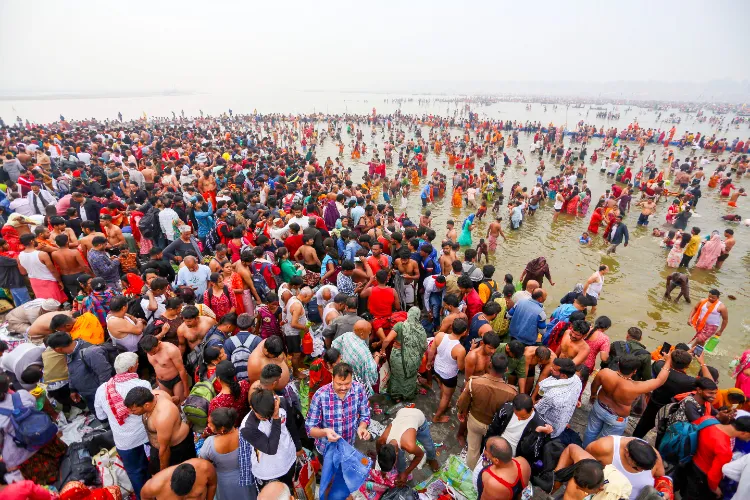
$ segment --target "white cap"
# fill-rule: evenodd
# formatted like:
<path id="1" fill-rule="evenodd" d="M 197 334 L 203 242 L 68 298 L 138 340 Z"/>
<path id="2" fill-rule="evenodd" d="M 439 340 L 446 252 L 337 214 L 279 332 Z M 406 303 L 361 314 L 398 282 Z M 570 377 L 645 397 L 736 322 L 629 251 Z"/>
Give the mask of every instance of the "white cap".
<path id="1" fill-rule="evenodd" d="M 60 307 L 61 303 L 58 301 L 54 299 L 45 299 L 42 304 L 42 308 L 43 310 L 52 312 L 53 311 L 57 311 Z"/>
<path id="2" fill-rule="evenodd" d="M 131 368 L 136 365 L 138 361 L 138 357 L 136 353 L 128 352 L 124 352 L 117 356 L 114 363 L 114 367 L 116 374 L 120 374 L 125 373 Z"/>

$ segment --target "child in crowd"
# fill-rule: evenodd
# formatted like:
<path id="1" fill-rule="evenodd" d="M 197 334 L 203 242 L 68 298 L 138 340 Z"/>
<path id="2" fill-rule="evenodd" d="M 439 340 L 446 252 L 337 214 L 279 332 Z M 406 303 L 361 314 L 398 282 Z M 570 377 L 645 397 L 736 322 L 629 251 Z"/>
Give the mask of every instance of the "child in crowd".
<path id="1" fill-rule="evenodd" d="M 583 233 L 579 239 L 579 243 L 582 245 L 589 245 L 591 242 L 590 236 L 589 236 L 588 232 L 583 232 Z"/>

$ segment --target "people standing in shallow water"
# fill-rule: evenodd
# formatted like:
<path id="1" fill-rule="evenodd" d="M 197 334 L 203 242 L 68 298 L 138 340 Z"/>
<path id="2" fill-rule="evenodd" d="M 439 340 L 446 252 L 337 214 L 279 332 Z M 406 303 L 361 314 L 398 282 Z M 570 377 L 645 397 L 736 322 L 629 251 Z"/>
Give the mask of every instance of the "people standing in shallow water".
<path id="1" fill-rule="evenodd" d="M 472 239 L 471 232 L 474 226 L 475 214 L 470 214 L 464 221 L 462 226 L 462 230 L 458 238 L 458 243 L 462 246 L 472 246 Z"/>

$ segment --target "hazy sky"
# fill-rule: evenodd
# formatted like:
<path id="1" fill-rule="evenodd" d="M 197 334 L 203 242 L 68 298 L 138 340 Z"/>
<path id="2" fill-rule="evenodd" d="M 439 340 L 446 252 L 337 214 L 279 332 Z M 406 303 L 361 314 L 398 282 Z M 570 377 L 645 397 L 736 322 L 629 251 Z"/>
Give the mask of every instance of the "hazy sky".
<path id="1" fill-rule="evenodd" d="M 368 2 L 337 1 L 161 0 L 90 1 L 80 0 L 0 0 L 0 58 L 5 70 L 0 81 L 0 91 L 88 91 L 185 89 L 207 91 L 265 88 L 416 91 L 443 86 L 459 90 L 463 82 L 478 84 L 507 81 L 560 81 L 601 82 L 621 80 L 704 81 L 718 79 L 750 79 L 746 57 L 750 43 L 746 22 L 750 17 L 750 1 L 679 2 L 543 1 L 532 2 L 412 0 Z"/>

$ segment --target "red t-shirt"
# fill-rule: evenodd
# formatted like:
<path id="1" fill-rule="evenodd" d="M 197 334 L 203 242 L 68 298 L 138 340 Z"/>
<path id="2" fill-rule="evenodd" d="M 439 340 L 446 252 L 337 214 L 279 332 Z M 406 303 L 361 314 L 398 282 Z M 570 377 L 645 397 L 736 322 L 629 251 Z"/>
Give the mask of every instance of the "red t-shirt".
<path id="1" fill-rule="evenodd" d="M 368 301 L 368 308 L 371 314 L 376 318 L 380 318 L 389 317 L 393 312 L 393 306 L 395 299 L 393 289 L 389 288 L 382 288 L 379 286 L 374 286 L 371 291 L 371 294 Z"/>
<path id="2" fill-rule="evenodd" d="M 704 428 L 698 433 L 698 442 L 696 452 L 693 458 L 694 464 L 707 475 L 708 484 L 709 488 L 713 490 L 717 488 L 723 476 L 722 469 L 723 465 L 729 463 L 732 459 L 731 438 L 715 425 Z M 705 416 L 692 423 L 698 424 L 711 416 Z"/>
<path id="3" fill-rule="evenodd" d="M 466 313 L 468 318 L 473 318 L 475 314 L 481 312 L 483 307 L 483 303 L 477 291 L 473 289 L 463 298 L 466 304 Z"/>
<path id="4" fill-rule="evenodd" d="M 303 244 L 303 238 L 302 234 L 296 234 L 286 238 L 284 241 L 284 246 L 288 249 L 290 258 L 292 260 L 294 260 L 294 256 L 297 251 Z"/>

